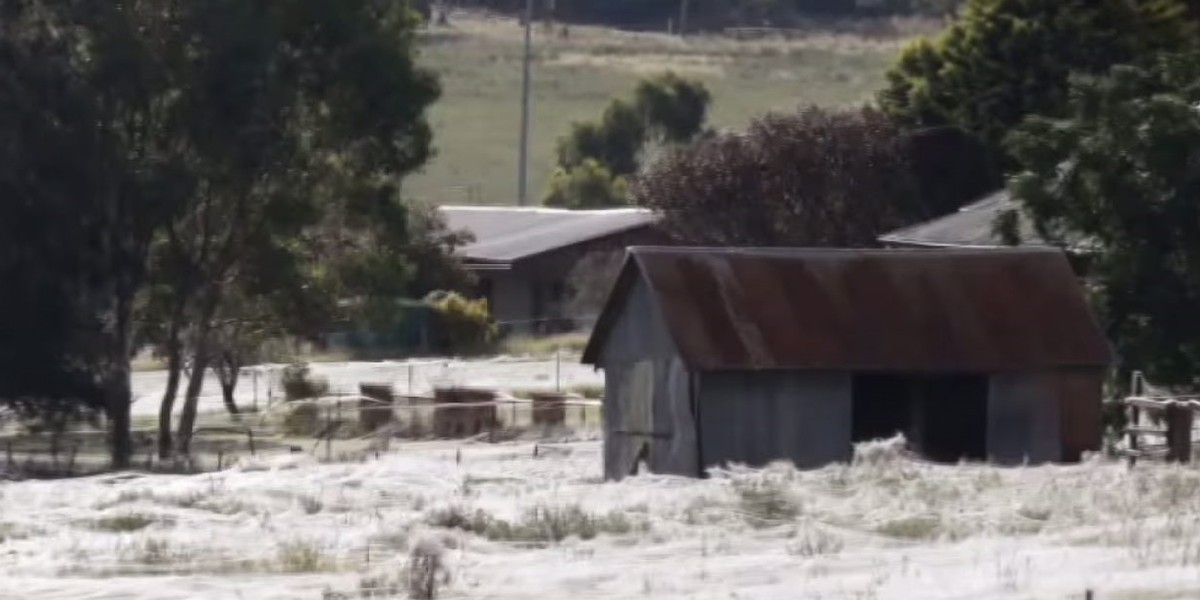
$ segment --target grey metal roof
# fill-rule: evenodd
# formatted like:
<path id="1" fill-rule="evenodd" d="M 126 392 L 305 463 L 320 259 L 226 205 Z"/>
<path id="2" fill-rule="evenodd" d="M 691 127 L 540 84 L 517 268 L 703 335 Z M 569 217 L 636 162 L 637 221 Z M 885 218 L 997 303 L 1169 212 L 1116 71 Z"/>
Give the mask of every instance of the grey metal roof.
<path id="1" fill-rule="evenodd" d="M 1008 246 L 994 231 L 993 225 L 998 215 L 1007 210 L 1019 208 L 1006 190 L 1000 190 L 961 208 L 956 212 L 936 219 L 896 230 L 880 237 L 879 241 L 885 244 L 930 247 L 966 247 L 987 248 Z M 1023 246 L 1045 247 L 1052 246 L 1035 231 L 1029 219 L 1022 215 L 1019 219 L 1019 234 Z"/>
<path id="2" fill-rule="evenodd" d="M 788 248 L 631 248 L 629 258 L 598 321 L 582 358 L 586 364 L 597 364 L 608 332 L 624 307 L 624 297 L 638 277 L 647 283 L 680 356 L 690 367 L 705 370 L 810 369 L 814 370 L 988 372 L 1064 367 L 1104 367 L 1111 361 L 1109 346 L 1062 251 L 1051 249 L 896 249 L 891 250 Z"/>
<path id="3" fill-rule="evenodd" d="M 461 257 L 469 263 L 486 263 L 505 264 L 561 248 L 654 224 L 656 219 L 651 211 L 639 208 L 626 208 L 591 210 L 571 210 L 539 207 L 443 206 L 438 209 L 445 216 L 448 226 L 454 230 L 468 230 L 476 239 L 459 250 Z"/>

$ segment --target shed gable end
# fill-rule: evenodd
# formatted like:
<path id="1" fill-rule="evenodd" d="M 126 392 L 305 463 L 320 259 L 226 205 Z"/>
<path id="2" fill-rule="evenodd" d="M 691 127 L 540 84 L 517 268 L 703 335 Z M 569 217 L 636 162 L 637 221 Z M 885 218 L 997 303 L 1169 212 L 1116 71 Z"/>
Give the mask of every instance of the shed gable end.
<path id="1" fill-rule="evenodd" d="M 597 349 L 599 364 L 631 363 L 651 358 L 667 359 L 676 357 L 678 353 L 667 329 L 659 305 L 654 301 L 651 290 L 639 273 L 624 294 L 623 302 L 618 306 L 604 338 Z"/>

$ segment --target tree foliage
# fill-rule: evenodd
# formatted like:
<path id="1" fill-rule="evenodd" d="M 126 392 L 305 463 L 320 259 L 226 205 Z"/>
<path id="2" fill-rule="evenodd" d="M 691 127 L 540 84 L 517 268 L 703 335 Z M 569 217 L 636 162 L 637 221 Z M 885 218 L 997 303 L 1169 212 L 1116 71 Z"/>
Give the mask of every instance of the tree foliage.
<path id="1" fill-rule="evenodd" d="M 35 325 L 18 322 L 36 315 L 48 335 L 27 358 L 39 368 L 0 384 L 0 397 L 22 402 L 66 400 L 104 408 L 112 426 L 114 466 L 125 467 L 129 458 L 129 365 L 134 346 L 134 308 L 140 309 L 139 338 L 164 344 L 173 360 L 168 395 L 173 400 L 186 350 L 192 373 L 180 426 L 180 450 L 186 451 L 204 371 L 216 360 L 228 372 L 264 334 L 313 332 L 330 319 L 337 299 L 403 294 L 424 281 L 450 281 L 456 266 L 438 255 L 458 240 L 429 219 L 413 218 L 400 195 L 400 180 L 428 160 L 431 133 L 423 112 L 439 93 L 436 79 L 414 62 L 415 15 L 405 0 L 281 0 L 277 2 L 145 0 L 117 3 L 15 0 L 0 4 L 0 114 L 0 221 L 15 234 L 0 240 L 0 267 L 20 292 L 12 295 L 0 329 L 14 334 L 4 345 L 35 334 Z M 164 401 L 163 428 L 169 433 L 171 405 Z M 52 299 L 37 306 L 33 298 L 44 293 Z M 7 345 L 0 354 L 19 353 Z"/>
<path id="2" fill-rule="evenodd" d="M 682 78 L 671 71 L 639 81 L 630 99 L 615 98 L 603 113 L 599 122 L 574 122 L 569 133 L 557 141 L 557 167 L 543 200 L 546 205 L 579 208 L 595 208 L 627 204 L 624 178 L 637 172 L 646 149 L 653 145 L 666 146 L 688 142 L 702 134 L 712 96 L 701 82 Z"/>
<path id="3" fill-rule="evenodd" d="M 754 121 L 745 134 L 723 134 L 668 153 L 631 186 L 634 201 L 659 212 L 667 229 L 683 242 L 727 246 L 874 246 L 878 234 L 929 214 L 912 171 L 905 134 L 882 113 L 872 110 L 829 111 L 811 107 L 791 115 L 772 114 Z"/>
<path id="4" fill-rule="evenodd" d="M 174 301 L 171 318 L 186 320 L 191 372 L 175 445 L 186 454 L 204 373 L 212 365 L 229 376 L 250 339 L 238 339 L 266 329 L 307 333 L 331 321 L 335 298 L 401 295 L 412 275 L 407 207 L 399 195 L 399 180 L 429 157 L 430 131 L 422 112 L 439 95 L 435 78 L 415 65 L 412 50 L 415 16 L 404 2 L 292 0 L 266 5 L 220 0 L 189 4 L 179 14 L 172 41 L 196 47 L 168 67 L 180 77 L 180 93 L 188 110 L 178 140 L 186 147 L 195 190 L 187 207 L 165 227 L 162 244 Z M 169 384 L 160 415 L 160 454 L 170 453 L 170 425 L 174 390 Z M 255 301 L 272 289 L 285 292 L 277 301 Z M 171 372 L 178 372 L 180 360 L 168 351 Z M 182 334 L 175 321 L 167 327 L 168 336 Z M 178 346 L 178 338 L 166 340 L 168 347 Z"/>
<path id="5" fill-rule="evenodd" d="M 1080 77 L 1073 82 L 1067 118 L 1032 117 L 1013 134 L 1009 147 L 1024 169 L 1012 179 L 1011 188 L 1026 209 L 1040 234 L 1063 245 L 1074 244 L 1090 256 L 1089 274 L 1098 308 L 1120 355 L 1122 371 L 1144 370 L 1153 381 L 1174 385 L 1196 385 L 1200 368 L 1200 235 L 1200 54 L 1166 55 L 1147 67 L 1117 66 L 1104 77 Z"/>
<path id="6" fill-rule="evenodd" d="M 1073 72 L 1098 73 L 1117 63 L 1131 61 L 1158 51 L 1178 49 L 1192 42 L 1197 32 L 1194 23 L 1185 17 L 1185 5 L 1175 0 L 968 0 L 960 17 L 936 39 L 921 39 L 908 46 L 887 76 L 888 84 L 879 96 L 880 108 L 905 125 L 954 125 L 981 137 L 996 157 L 1003 157 L 1002 141 L 1005 134 L 1027 114 L 1057 115 L 1065 107 L 1068 77 Z"/>
<path id="7" fill-rule="evenodd" d="M 56 349 L 31 359 L 43 361 L 41 373 L 68 365 L 72 390 L 53 385 L 43 388 L 44 400 L 80 402 L 88 406 L 102 406 L 109 423 L 113 466 L 127 467 L 130 457 L 130 367 L 134 298 L 145 279 L 147 253 L 156 228 L 186 200 L 190 181 L 181 175 L 182 153 L 169 134 L 180 98 L 170 93 L 172 83 L 159 66 L 181 50 L 156 34 L 168 28 L 173 15 L 146 2 L 104 3 L 11 1 L 0 5 L 0 97 L 5 159 L 0 171 L 5 193 L 0 194 L 0 220 L 24 234 L 5 238 L 3 253 L 8 256 L 42 256 L 33 263 L 5 270 L 15 287 L 25 288 L 19 298 L 37 288 L 51 293 L 41 310 L 6 312 L 2 318 L 16 321 L 39 313 Z M 67 339 L 55 335 L 66 330 Z"/>
<path id="8" fill-rule="evenodd" d="M 587 209 L 617 206 L 627 204 L 627 186 L 625 177 L 613 175 L 611 171 L 595 159 L 589 158 L 582 163 L 568 170 L 560 167 L 552 175 L 543 203 L 548 206 L 575 209 Z"/>

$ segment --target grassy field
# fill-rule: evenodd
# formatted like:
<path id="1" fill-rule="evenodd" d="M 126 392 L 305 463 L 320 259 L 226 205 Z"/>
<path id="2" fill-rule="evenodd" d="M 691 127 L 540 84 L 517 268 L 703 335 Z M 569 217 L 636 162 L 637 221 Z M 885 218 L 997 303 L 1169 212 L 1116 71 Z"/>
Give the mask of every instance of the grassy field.
<path id="1" fill-rule="evenodd" d="M 574 121 L 594 119 L 613 96 L 628 94 L 640 77 L 668 70 L 702 79 L 714 94 L 711 118 L 718 127 L 743 128 L 753 116 L 772 110 L 787 110 L 802 105 L 842 106 L 865 102 L 880 87 L 885 70 L 908 39 L 935 29 L 930 22 L 890 22 L 869 33 L 819 31 L 798 38 L 739 41 L 717 36 L 698 36 L 685 39 L 654 33 L 632 33 L 592 27 L 572 27 L 566 39 L 537 27 L 530 174 L 531 191 L 539 199 L 551 170 L 555 140 Z M 459 13 L 448 26 L 423 33 L 421 62 L 441 73 L 444 95 L 432 110 L 437 157 L 408 183 L 410 195 L 440 203 L 474 203 L 505 204 L 515 202 L 520 110 L 522 31 L 516 21 Z"/>

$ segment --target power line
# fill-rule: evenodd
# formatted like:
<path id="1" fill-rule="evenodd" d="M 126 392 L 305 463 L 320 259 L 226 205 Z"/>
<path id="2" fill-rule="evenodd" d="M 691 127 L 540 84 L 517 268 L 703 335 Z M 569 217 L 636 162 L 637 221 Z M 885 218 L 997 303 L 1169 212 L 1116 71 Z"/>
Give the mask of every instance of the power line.
<path id="1" fill-rule="evenodd" d="M 518 182 L 518 203 L 523 206 L 528 204 L 528 158 L 529 146 L 532 46 L 532 29 L 534 0 L 526 0 L 526 6 L 524 22 L 524 45 L 520 147 Z"/>

